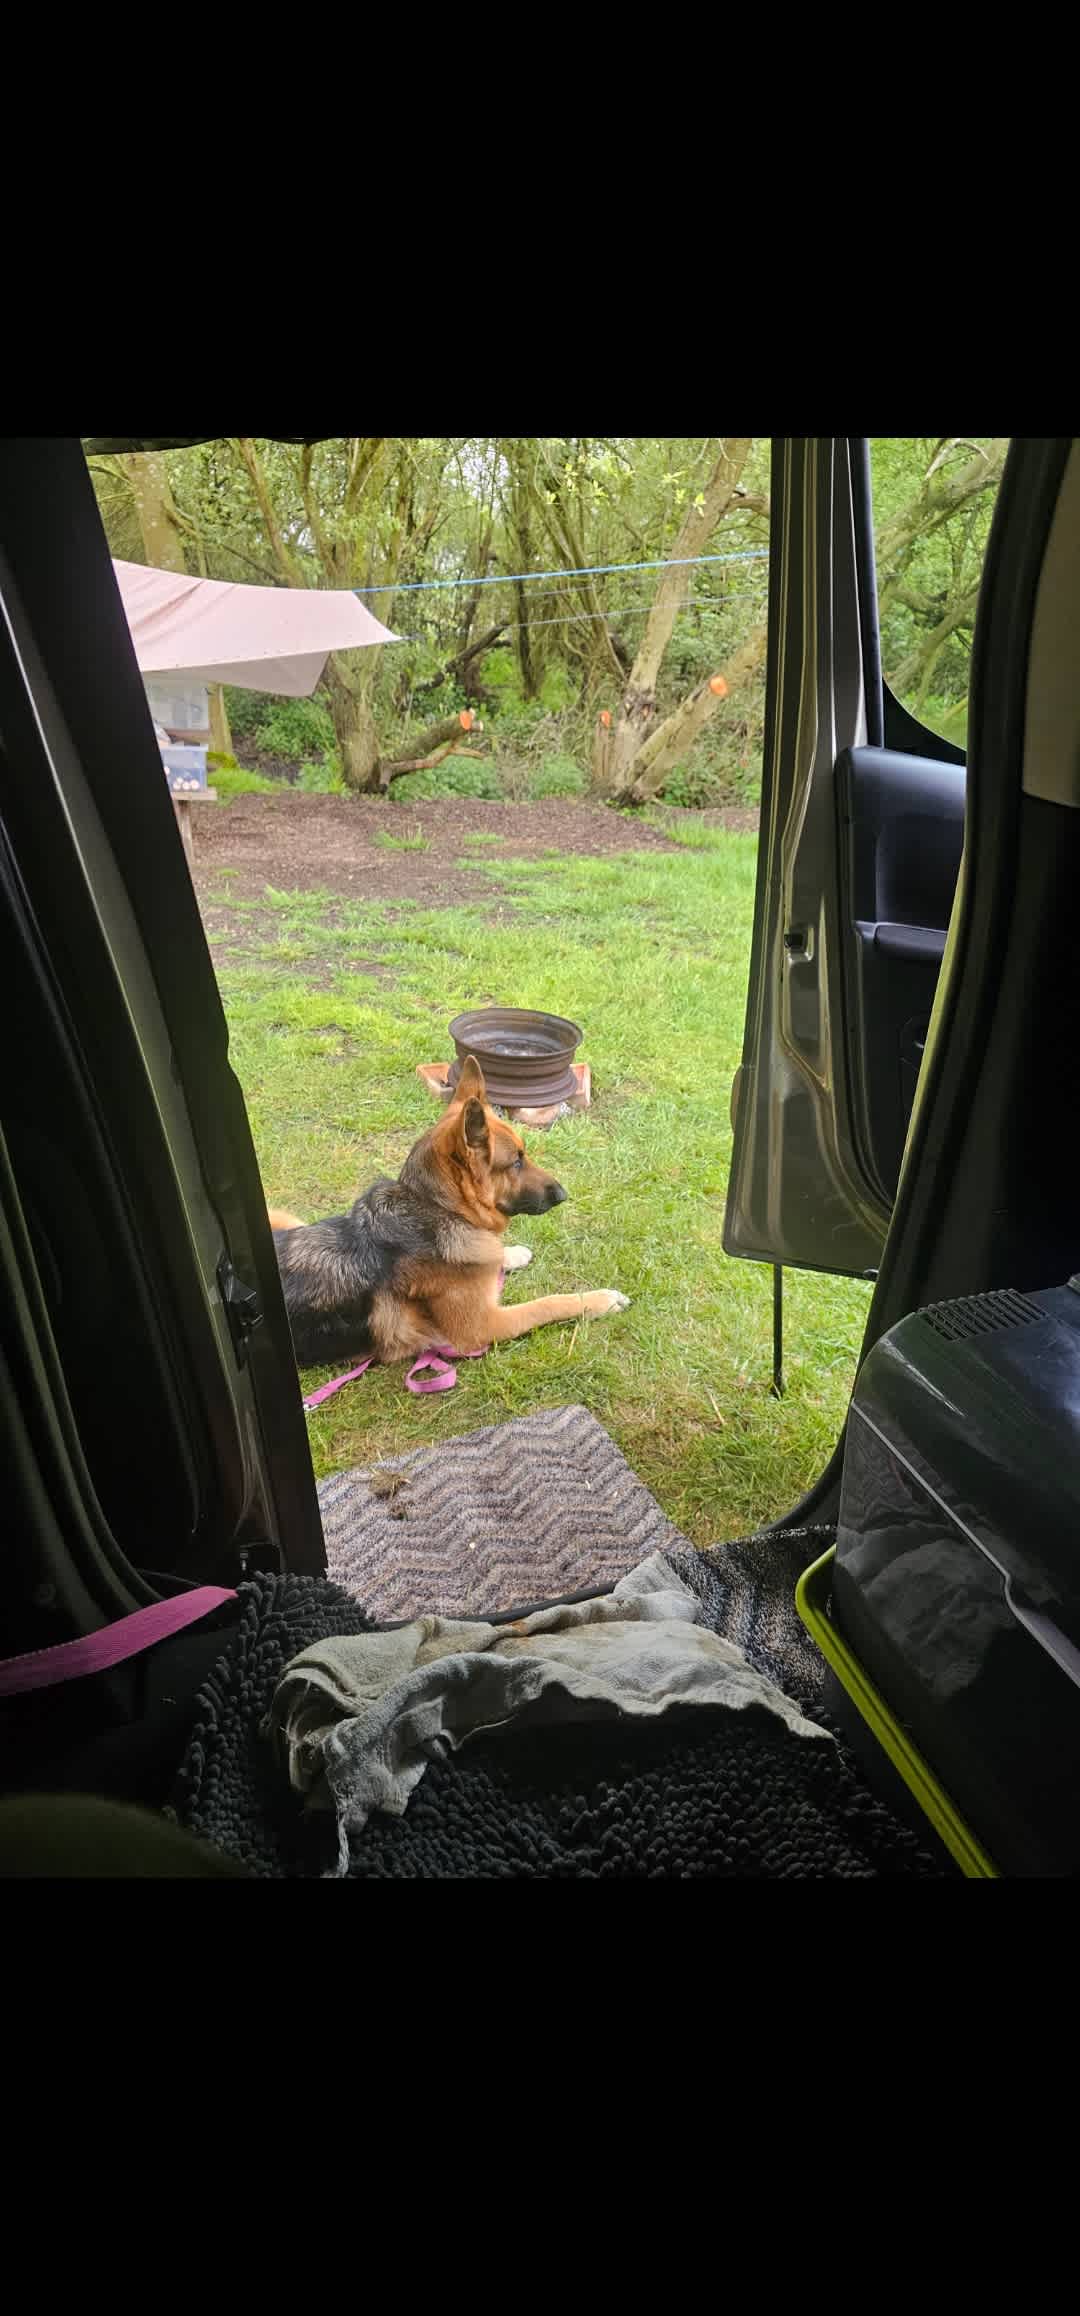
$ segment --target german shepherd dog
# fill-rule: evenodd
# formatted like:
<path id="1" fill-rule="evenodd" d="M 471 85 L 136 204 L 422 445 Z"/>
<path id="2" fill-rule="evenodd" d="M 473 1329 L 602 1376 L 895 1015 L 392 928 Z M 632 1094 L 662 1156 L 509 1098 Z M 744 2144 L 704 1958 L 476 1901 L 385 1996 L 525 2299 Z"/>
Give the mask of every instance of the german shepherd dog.
<path id="1" fill-rule="evenodd" d="M 350 1212 L 308 1226 L 281 1210 L 269 1210 L 297 1362 L 300 1368 L 371 1353 L 383 1364 L 407 1359 L 441 1345 L 474 1352 L 555 1321 L 604 1315 L 627 1306 L 628 1298 L 615 1290 L 555 1295 L 504 1308 L 499 1303 L 501 1273 L 527 1265 L 531 1250 L 503 1245 L 503 1234 L 512 1216 L 544 1213 L 568 1197 L 561 1184 L 527 1158 L 520 1135 L 488 1107 L 482 1071 L 471 1056 L 463 1065 L 451 1105 L 412 1148 L 396 1181 L 382 1177 L 357 1199 Z"/>

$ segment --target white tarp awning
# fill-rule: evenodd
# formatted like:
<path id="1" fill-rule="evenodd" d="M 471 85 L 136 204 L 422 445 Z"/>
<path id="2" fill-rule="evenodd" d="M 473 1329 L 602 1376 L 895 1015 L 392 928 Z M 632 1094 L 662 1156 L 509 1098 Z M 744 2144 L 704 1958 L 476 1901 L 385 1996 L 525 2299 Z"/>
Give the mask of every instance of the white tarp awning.
<path id="1" fill-rule="evenodd" d="M 295 698 L 313 693 L 330 653 L 401 640 L 370 613 L 352 592 L 278 588 L 199 579 L 113 559 L 114 567 L 142 675 L 185 676 L 200 685 L 219 683 Z"/>

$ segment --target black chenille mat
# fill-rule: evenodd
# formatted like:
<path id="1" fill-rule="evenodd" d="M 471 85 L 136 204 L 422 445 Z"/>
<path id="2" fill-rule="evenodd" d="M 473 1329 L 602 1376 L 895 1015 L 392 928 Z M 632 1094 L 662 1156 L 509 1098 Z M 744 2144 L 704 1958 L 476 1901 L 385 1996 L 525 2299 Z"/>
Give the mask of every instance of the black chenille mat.
<path id="1" fill-rule="evenodd" d="M 400 1820 L 376 1814 L 354 1845 L 349 1878 L 937 1878 L 942 1870 L 868 1788 L 845 1745 L 826 1746 L 796 1738 L 764 1710 L 719 1714 L 687 1708 L 650 1723 L 617 1722 L 495 1733 L 428 1767 Z M 289 1659 L 319 1638 L 372 1629 L 359 1603 L 323 1579 L 259 1577 L 243 1587 L 236 1635 L 202 1690 L 169 1814 L 262 1877 L 304 1878 L 332 1871 L 337 1836 L 329 1813 L 302 1809 L 260 1729 L 279 1676 Z M 701 1557 L 703 1620 L 742 1647 L 748 1659 L 821 1720 L 815 1652 L 804 1658 L 793 1608 L 788 1611 L 789 1578 L 824 1546 L 813 1531 L 786 1538 L 755 1540 Z M 745 1556 L 718 1574 L 724 1551 Z M 689 1581 L 681 1552 L 672 1561 Z M 795 1655 L 785 1664 L 784 1636 Z"/>

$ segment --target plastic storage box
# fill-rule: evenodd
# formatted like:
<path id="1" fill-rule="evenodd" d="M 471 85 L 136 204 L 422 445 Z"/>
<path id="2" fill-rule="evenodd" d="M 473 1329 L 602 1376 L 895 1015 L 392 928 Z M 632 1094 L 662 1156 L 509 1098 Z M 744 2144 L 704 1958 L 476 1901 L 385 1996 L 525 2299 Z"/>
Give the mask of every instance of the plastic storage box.
<path id="1" fill-rule="evenodd" d="M 162 748 L 161 752 L 170 791 L 175 797 L 207 791 L 207 761 L 208 751 L 206 747 L 193 745 Z"/>

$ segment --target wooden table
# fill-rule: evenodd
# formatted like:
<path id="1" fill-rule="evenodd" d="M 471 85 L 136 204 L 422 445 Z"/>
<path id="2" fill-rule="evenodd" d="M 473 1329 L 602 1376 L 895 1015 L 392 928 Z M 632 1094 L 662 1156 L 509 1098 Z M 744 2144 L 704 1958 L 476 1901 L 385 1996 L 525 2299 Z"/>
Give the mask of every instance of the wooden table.
<path id="1" fill-rule="evenodd" d="M 173 794 L 172 798 L 178 826 L 189 868 L 193 866 L 195 853 L 194 842 L 194 832 L 190 814 L 190 806 L 217 801 L 216 789 L 208 787 L 183 794 Z"/>

